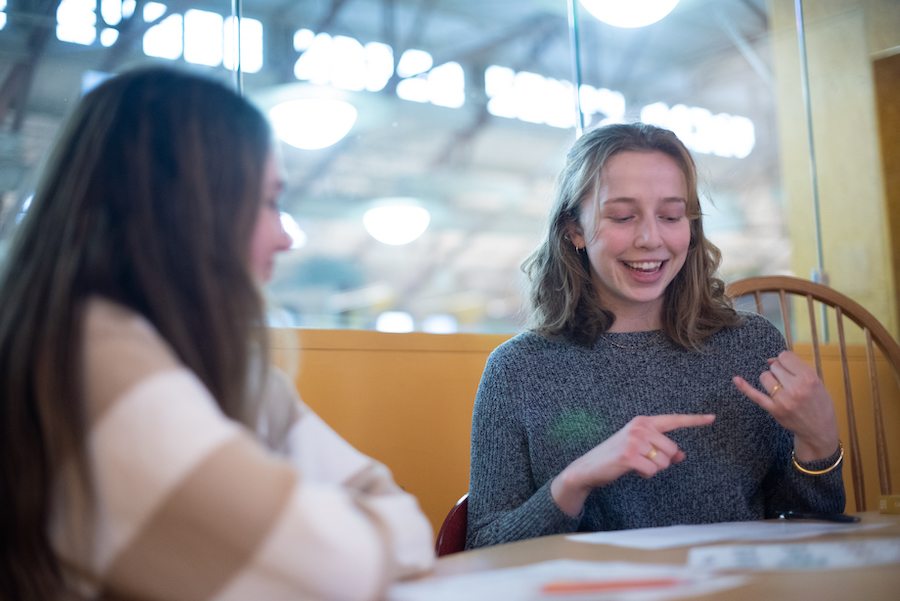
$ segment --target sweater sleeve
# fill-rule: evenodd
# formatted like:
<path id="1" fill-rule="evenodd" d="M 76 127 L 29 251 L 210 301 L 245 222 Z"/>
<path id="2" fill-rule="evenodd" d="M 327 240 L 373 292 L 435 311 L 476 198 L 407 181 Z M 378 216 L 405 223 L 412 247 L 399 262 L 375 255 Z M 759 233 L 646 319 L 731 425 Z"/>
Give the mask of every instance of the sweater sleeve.
<path id="1" fill-rule="evenodd" d="M 779 513 L 790 510 L 804 512 L 827 513 L 842 513 L 845 508 L 846 499 L 842 475 L 842 464 L 825 474 L 813 475 L 804 473 L 795 466 L 792 459 L 793 435 L 785 430 L 784 443 L 781 444 L 776 463 L 763 483 L 766 496 L 765 518 L 777 518 Z M 799 464 L 805 469 L 815 471 L 829 469 L 838 459 L 841 453 L 837 449 L 832 456 L 817 461 Z"/>
<path id="2" fill-rule="evenodd" d="M 395 482 L 389 468 L 360 452 L 347 442 L 301 401 L 295 387 L 280 370 L 271 367 L 266 388 L 266 398 L 262 420 L 267 434 L 265 438 L 274 450 L 289 460 L 309 484 L 339 486 L 351 494 L 366 511 L 380 520 L 385 526 L 387 551 L 393 564 L 391 570 L 396 577 L 405 577 L 430 568 L 434 560 L 433 535 L 430 523 L 421 511 L 415 497 L 403 491 Z M 278 418 L 289 421 L 287 427 L 275 422 Z M 283 432 L 282 438 L 272 438 L 278 432 Z"/>
<path id="3" fill-rule="evenodd" d="M 298 406 L 298 418 L 291 430 L 304 446 L 283 457 L 267 450 L 249 430 L 224 416 L 212 396 L 194 374 L 178 364 L 168 346 L 142 318 L 106 302 L 89 310 L 85 331 L 85 372 L 90 425 L 87 453 L 95 487 L 89 522 L 74 510 L 80 505 L 66 502 L 68 493 L 62 485 L 52 530 L 54 544 L 66 564 L 84 581 L 93 582 L 111 595 L 147 599 L 377 599 L 396 577 L 429 567 L 433 559 L 431 529 L 414 499 L 397 488 L 384 467 L 354 450 L 310 412 Z"/>
<path id="4" fill-rule="evenodd" d="M 581 518 L 571 518 L 558 508 L 550 493 L 550 481 L 536 485 L 533 479 L 527 434 L 522 421 L 525 390 L 522 382 L 515 375 L 520 372 L 502 348 L 489 357 L 476 396 L 473 415 L 470 482 L 468 504 L 467 549 L 487 546 L 546 535 L 576 531 Z"/>

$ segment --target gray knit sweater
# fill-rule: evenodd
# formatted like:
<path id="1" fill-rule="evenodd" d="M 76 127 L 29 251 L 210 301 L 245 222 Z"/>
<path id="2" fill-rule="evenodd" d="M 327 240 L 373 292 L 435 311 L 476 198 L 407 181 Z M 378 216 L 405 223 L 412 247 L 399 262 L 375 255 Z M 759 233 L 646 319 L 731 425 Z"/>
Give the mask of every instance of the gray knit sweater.
<path id="1" fill-rule="evenodd" d="M 601 338 L 590 349 L 524 332 L 500 346 L 490 355 L 476 396 L 473 419 L 467 549 L 557 533 L 765 519 L 787 509 L 838 513 L 844 510 L 845 498 L 840 468 L 821 476 L 804 475 L 790 463 L 794 437 L 768 414 L 736 389 L 731 378 L 737 375 L 761 388 L 758 376 L 767 369 L 766 359 L 777 356 L 786 347 L 782 335 L 764 317 L 747 313 L 740 327 L 723 330 L 710 338 L 703 352 L 683 350 L 661 336 L 638 349 L 622 349 Z M 667 434 L 685 452 L 685 459 L 647 480 L 632 472 L 590 493 L 580 517 L 570 518 L 557 507 L 550 494 L 550 481 L 569 464 L 638 416 L 670 413 L 717 414 L 712 425 L 675 430 Z M 623 346 L 638 346 L 657 336 L 657 332 L 606 334 L 607 338 Z M 825 469 L 837 459 L 836 455 L 803 465 L 809 469 Z"/>

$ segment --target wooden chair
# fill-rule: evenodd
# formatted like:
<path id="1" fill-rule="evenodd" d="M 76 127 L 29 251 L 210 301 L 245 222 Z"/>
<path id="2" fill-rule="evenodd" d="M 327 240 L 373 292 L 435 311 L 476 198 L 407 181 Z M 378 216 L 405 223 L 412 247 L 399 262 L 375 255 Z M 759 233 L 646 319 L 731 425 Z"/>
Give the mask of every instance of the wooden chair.
<path id="1" fill-rule="evenodd" d="M 465 547 L 467 528 L 467 502 L 468 492 L 460 498 L 447 515 L 441 527 L 436 540 L 435 550 L 438 557 L 449 554 L 463 551 Z"/>
<path id="2" fill-rule="evenodd" d="M 865 465 L 869 465 L 870 474 L 875 471 L 871 464 L 876 463 L 881 495 L 891 494 L 891 472 L 888 446 L 897 447 L 897 436 L 900 431 L 900 394 L 895 386 L 900 382 L 900 347 L 878 320 L 858 303 L 829 287 L 798 278 L 778 277 L 753 277 L 731 283 L 727 288 L 727 295 L 735 300 L 735 308 L 746 309 L 738 299 L 751 296 L 755 302 L 755 310 L 779 325 L 778 312 L 788 347 L 808 360 L 810 346 L 816 370 L 836 402 L 842 439 L 846 441 L 853 495 L 848 494 L 848 502 L 855 502 L 856 511 L 866 511 Z M 836 323 L 837 343 L 820 343 L 816 308 L 826 311 L 825 307 L 830 307 L 828 323 Z M 845 317 L 863 329 L 864 351 L 846 343 Z M 810 343 L 794 341 L 805 324 L 802 319 L 808 320 Z M 769 317 L 772 312 L 765 301 L 777 294 L 776 317 Z M 831 364 L 840 362 L 840 378 L 831 368 Z M 885 423 L 889 423 L 892 440 L 888 441 L 885 435 Z M 852 373 L 862 371 L 854 368 L 864 362 L 867 370 L 861 375 Z M 875 458 L 864 462 L 860 441 L 868 456 Z M 846 423 L 844 422 L 840 404 L 845 404 Z M 791 295 L 799 298 L 800 302 L 788 303 Z M 823 355 L 829 369 L 823 374 Z M 882 358 L 875 353 L 875 346 L 881 351 Z M 868 499 L 877 503 L 877 494 Z M 792 315 L 792 309 L 803 315 Z"/>

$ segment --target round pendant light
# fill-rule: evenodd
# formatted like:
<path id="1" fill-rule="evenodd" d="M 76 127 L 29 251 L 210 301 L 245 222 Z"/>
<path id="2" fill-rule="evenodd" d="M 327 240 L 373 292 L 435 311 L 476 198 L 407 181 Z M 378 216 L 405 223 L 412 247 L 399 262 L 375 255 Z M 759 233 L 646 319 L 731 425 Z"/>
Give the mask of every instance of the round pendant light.
<path id="1" fill-rule="evenodd" d="M 419 237 L 426 229 L 430 221 L 430 213 L 414 199 L 408 198 L 393 198 L 376 201 L 375 206 L 366 212 L 363 218 L 365 228 L 373 237 L 383 243 L 391 245 L 402 245 L 411 242 Z"/>
<path id="2" fill-rule="evenodd" d="M 669 14 L 678 2 L 678 0 L 581 0 L 582 5 L 596 18 L 608 24 L 624 28 L 633 28 L 642 27 L 656 22 Z"/>
<path id="3" fill-rule="evenodd" d="M 353 126 L 357 117 L 357 111 L 351 104 L 338 100 L 326 98 L 307 98 L 283 102 L 270 109 L 269 113 L 275 133 L 285 142 L 295 147 L 308 150 L 325 148 L 334 144 L 343 138 Z"/>

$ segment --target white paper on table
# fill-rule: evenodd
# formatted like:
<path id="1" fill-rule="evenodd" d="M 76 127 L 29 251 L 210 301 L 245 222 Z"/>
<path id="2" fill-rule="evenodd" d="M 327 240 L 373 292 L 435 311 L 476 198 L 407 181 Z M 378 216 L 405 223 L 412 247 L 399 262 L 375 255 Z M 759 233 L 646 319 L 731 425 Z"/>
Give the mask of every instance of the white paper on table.
<path id="1" fill-rule="evenodd" d="M 560 559 L 518 567 L 492 570 L 470 574 L 433 578 L 393 585 L 387 592 L 388 601 L 508 601 L 551 601 L 555 599 L 570 601 L 662 601 L 706 594 L 743 585 L 749 580 L 743 576 L 722 576 L 707 570 L 668 565 L 641 564 L 620 562 L 593 562 Z M 670 577 L 679 579 L 680 583 L 662 588 L 582 594 L 548 594 L 541 591 L 541 586 L 554 581 L 586 581 L 643 579 Z"/>
<path id="2" fill-rule="evenodd" d="M 760 545 L 730 545 L 699 547 L 690 550 L 688 562 L 690 566 L 707 569 L 793 570 L 811 570 L 860 567 L 893 563 L 900 563 L 900 538 L 843 542 L 807 543 Z"/>
<path id="3" fill-rule="evenodd" d="M 567 537 L 571 541 L 599 544 L 605 544 L 644 549 L 658 549 L 730 540 L 781 540 L 816 536 L 829 533 L 858 531 L 881 527 L 887 524 L 803 522 L 781 520 L 777 521 L 760 521 L 734 522 L 694 525 L 684 525 L 626 530 L 593 532 L 573 535 Z"/>

